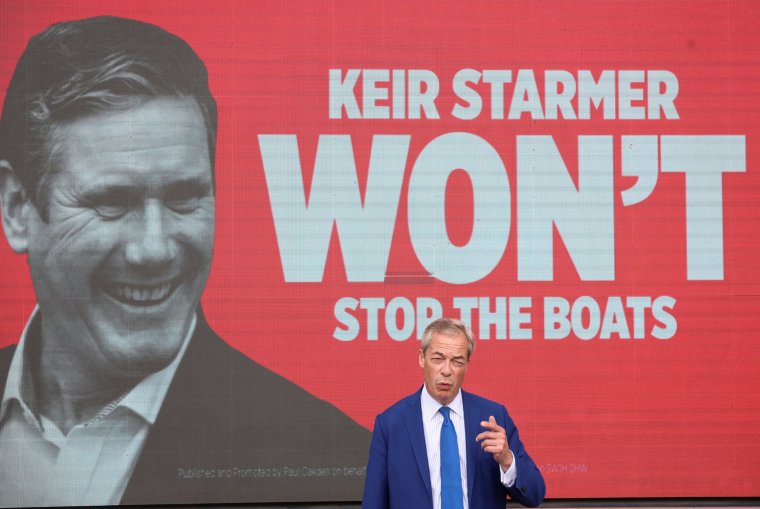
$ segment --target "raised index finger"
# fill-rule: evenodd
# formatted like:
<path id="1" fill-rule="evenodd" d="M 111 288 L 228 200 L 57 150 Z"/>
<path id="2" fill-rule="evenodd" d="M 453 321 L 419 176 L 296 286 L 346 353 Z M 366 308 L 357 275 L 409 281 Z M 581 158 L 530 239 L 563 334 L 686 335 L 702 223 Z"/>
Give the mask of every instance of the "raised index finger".
<path id="1" fill-rule="evenodd" d="M 489 420 L 487 421 L 481 421 L 480 425 L 482 427 L 492 431 L 500 431 L 504 429 L 496 422 L 494 416 L 489 416 Z"/>

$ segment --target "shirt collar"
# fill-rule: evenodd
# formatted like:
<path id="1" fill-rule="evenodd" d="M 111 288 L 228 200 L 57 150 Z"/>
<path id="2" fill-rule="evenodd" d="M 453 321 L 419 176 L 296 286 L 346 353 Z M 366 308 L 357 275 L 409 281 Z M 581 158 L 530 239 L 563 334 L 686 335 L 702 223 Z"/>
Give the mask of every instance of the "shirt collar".
<path id="1" fill-rule="evenodd" d="M 431 396 L 423 384 L 421 391 L 421 405 L 423 417 L 423 420 L 432 420 L 438 413 L 442 405 Z M 461 387 L 454 399 L 448 406 L 453 413 L 463 418 L 464 416 L 462 394 Z"/>
<path id="2" fill-rule="evenodd" d="M 39 306 L 35 306 L 24 328 L 19 342 L 13 355 L 7 377 L 5 388 L 0 406 L 0 423 L 4 419 L 12 400 L 15 400 L 18 402 L 25 413 L 33 415 L 27 403 L 35 403 L 31 400 L 35 397 L 35 391 L 33 385 L 33 379 L 27 376 L 26 359 L 25 351 L 30 347 L 27 346 L 29 342 L 28 338 L 30 331 L 38 319 L 39 311 Z"/>
<path id="3" fill-rule="evenodd" d="M 197 321 L 197 314 L 195 314 L 179 352 L 171 363 L 161 370 L 147 376 L 128 392 L 116 408 L 122 407 L 130 409 L 152 425 L 155 421 L 172 380 L 188 346 L 196 327 Z M 0 409 L 0 422 L 2 422 L 12 401 L 16 400 L 24 412 L 30 415 L 34 415 L 29 405 L 34 397 L 33 379 L 30 375 L 25 352 L 34 346 L 28 345 L 34 338 L 30 338 L 30 332 L 39 319 L 39 305 L 35 307 L 22 333 L 20 340 L 12 358 Z"/>

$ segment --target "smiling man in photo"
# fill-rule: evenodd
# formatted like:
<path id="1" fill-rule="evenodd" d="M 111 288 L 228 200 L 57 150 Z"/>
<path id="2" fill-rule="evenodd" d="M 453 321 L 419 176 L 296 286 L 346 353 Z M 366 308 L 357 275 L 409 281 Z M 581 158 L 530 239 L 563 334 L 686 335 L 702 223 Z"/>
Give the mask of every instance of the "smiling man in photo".
<path id="1" fill-rule="evenodd" d="M 341 412 L 233 350 L 208 327 L 199 304 L 210 271 L 215 229 L 215 158 L 217 111 L 204 64 L 186 42 L 154 25 L 120 18 L 100 17 L 54 25 L 30 40 L 8 88 L 0 122 L 0 202 L 4 234 L 14 252 L 26 255 L 38 303 L 17 346 L 0 350 L 0 506 L 77 505 L 288 501 L 305 496 L 333 500 L 358 498 L 369 433 Z"/>

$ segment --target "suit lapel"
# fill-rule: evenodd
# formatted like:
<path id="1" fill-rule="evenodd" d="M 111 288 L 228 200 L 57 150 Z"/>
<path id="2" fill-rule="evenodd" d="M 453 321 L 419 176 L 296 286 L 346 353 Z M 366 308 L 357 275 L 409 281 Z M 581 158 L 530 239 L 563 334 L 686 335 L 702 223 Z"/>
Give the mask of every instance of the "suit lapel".
<path id="1" fill-rule="evenodd" d="M 476 458 L 477 448 L 481 446 L 475 441 L 475 437 L 480 433 L 480 420 L 481 422 L 480 410 L 468 393 L 462 391 L 462 396 L 465 420 L 466 450 L 467 448 L 467 468 L 468 500 L 469 506 L 473 508 L 473 503 L 474 483 L 477 466 L 478 466 Z"/>
<path id="2" fill-rule="evenodd" d="M 405 410 L 404 415 L 405 422 L 419 471 L 421 475 L 431 502 L 432 500 L 432 492 L 424 432 L 422 421 L 422 415 L 420 397 L 420 391 L 408 397 L 407 402 L 408 406 Z"/>
<path id="3" fill-rule="evenodd" d="M 13 345 L 0 350 L 0 400 L 4 393 L 5 387 L 10 366 L 13 355 L 18 345 Z"/>

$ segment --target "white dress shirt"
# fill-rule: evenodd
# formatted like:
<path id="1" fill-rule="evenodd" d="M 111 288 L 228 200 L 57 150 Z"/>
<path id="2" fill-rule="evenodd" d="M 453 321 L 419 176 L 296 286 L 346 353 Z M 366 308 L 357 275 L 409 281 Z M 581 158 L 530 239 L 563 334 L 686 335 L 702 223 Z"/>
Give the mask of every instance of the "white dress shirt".
<path id="1" fill-rule="evenodd" d="M 441 509 L 440 447 L 440 439 L 441 427 L 444 420 L 443 416 L 438 410 L 443 406 L 433 398 L 423 385 L 421 392 L 421 403 L 423 427 L 425 438 L 428 463 L 430 475 L 433 504 L 433 509 Z M 451 410 L 450 417 L 456 433 L 462 482 L 463 508 L 468 509 L 467 462 L 465 424 L 461 389 L 454 399 L 448 406 Z M 516 464 L 514 460 L 509 469 L 505 472 L 500 468 L 502 484 L 507 487 L 512 487 L 517 475 Z"/>
<path id="2" fill-rule="evenodd" d="M 28 335 L 30 325 L 40 311 L 36 308 L 28 322 L 12 360 L 0 409 L 0 506 L 35 506 L 108 505 L 118 504 L 126 488 L 151 426 L 155 421 L 180 361 L 186 349 L 197 322 L 195 316 L 178 355 L 167 367 L 146 377 L 130 390 L 106 406 L 92 420 L 74 425 L 66 435 L 48 418 L 34 412 L 34 383 L 30 365 L 25 353 L 30 347 Z"/>

